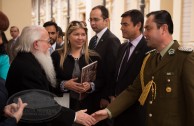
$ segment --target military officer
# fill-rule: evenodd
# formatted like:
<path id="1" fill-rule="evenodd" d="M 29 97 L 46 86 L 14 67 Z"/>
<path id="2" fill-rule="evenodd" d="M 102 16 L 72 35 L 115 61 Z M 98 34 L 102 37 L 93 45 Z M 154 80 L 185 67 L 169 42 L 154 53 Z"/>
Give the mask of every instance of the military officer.
<path id="1" fill-rule="evenodd" d="M 147 16 L 147 20 L 144 26 L 145 30 L 144 34 L 147 40 L 147 45 L 151 47 L 157 49 L 148 53 L 148 54 L 145 58 L 139 75 L 131 86 L 130 86 L 125 90 L 106 108 L 102 110 L 96 112 L 91 115 L 99 121 L 105 118 L 110 118 L 115 117 L 118 115 L 134 103 L 138 99 L 140 103 L 146 107 L 146 126 L 193 126 L 194 122 L 194 108 L 193 110 L 194 102 L 194 73 L 193 75 L 194 67 L 194 54 L 192 49 L 180 46 L 177 41 L 173 41 L 172 35 L 173 33 L 173 23 L 169 12 L 163 10 L 151 12 Z"/>

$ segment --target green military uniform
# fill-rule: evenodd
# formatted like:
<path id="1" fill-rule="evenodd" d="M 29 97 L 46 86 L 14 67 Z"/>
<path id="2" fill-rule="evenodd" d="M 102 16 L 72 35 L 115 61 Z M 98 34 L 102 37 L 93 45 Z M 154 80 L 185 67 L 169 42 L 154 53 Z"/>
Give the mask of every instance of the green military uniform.
<path id="1" fill-rule="evenodd" d="M 149 126 L 193 126 L 194 124 L 194 64 L 194 55 L 193 51 L 188 49 L 180 48 L 178 42 L 175 41 L 168 49 L 158 64 L 156 64 L 157 57 L 156 56 L 156 51 L 150 52 L 150 55 L 145 65 L 143 72 L 143 81 L 145 86 L 153 79 L 153 84 L 145 101 L 146 113 L 146 125 Z M 113 103 L 108 106 L 108 110 L 110 110 L 112 117 L 115 117 L 126 109 L 136 101 L 140 96 L 142 92 L 142 88 L 141 81 L 142 77 L 139 75 L 134 82 L 132 86 L 130 86 L 120 95 L 118 97 Z"/>

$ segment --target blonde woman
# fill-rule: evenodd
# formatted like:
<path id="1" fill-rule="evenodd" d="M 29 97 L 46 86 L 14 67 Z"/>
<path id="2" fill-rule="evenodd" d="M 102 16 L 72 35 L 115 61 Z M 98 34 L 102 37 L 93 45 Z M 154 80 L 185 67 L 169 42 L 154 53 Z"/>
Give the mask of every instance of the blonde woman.
<path id="1" fill-rule="evenodd" d="M 100 90 L 103 84 L 102 82 L 101 71 L 101 63 L 99 55 L 93 51 L 92 51 L 88 49 L 87 28 L 85 23 L 84 22 L 76 21 L 72 21 L 67 28 L 66 32 L 65 41 L 65 42 L 62 49 L 56 51 L 51 55 L 52 57 L 56 72 L 56 76 L 60 86 L 62 92 L 70 92 L 70 108 L 74 110 L 87 109 L 89 114 L 99 109 L 99 104 Z M 80 81 L 81 69 L 88 64 L 94 62 L 94 61 L 98 61 L 97 72 L 96 80 L 93 82 L 83 82 L 81 85 Z M 79 94 L 81 93 L 85 93 L 86 97 L 81 100 L 79 100 Z"/>

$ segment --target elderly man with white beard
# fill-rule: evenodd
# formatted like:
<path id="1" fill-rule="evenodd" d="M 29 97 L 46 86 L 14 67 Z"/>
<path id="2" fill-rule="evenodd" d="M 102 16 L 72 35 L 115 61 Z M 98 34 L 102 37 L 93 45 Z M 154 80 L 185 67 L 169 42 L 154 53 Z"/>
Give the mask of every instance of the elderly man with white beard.
<path id="1" fill-rule="evenodd" d="M 18 52 L 16 57 L 13 61 L 10 67 L 7 78 L 6 83 L 6 87 L 8 90 L 9 96 L 13 95 L 13 94 L 24 90 L 33 89 L 39 89 L 41 90 L 53 92 L 55 90 L 57 90 L 55 73 L 51 57 L 50 58 L 49 48 L 51 47 L 48 33 L 45 29 L 44 27 L 38 26 L 28 26 L 23 29 L 23 30 L 19 39 L 16 49 Z M 82 124 L 87 126 L 92 125 L 95 121 L 95 119 L 85 113 L 87 111 L 85 110 L 81 110 L 77 112 L 74 112 L 74 111 L 67 108 L 62 108 L 62 112 L 64 113 L 60 115 L 60 116 L 53 120 L 47 123 L 32 124 L 20 123 L 19 122 L 18 126 L 32 126 L 30 125 L 37 126 L 57 126 L 61 125 L 66 126 L 71 126 L 74 122 Z M 58 123 L 53 123 L 53 122 L 57 122 Z"/>

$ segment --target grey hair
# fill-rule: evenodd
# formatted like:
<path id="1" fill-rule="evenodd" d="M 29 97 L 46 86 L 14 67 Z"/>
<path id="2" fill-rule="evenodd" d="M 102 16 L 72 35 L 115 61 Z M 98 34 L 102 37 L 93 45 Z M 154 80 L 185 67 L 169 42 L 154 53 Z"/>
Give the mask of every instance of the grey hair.
<path id="1" fill-rule="evenodd" d="M 19 38 L 18 37 L 18 41 L 16 47 L 16 51 L 19 52 L 19 51 L 22 52 L 31 52 L 33 48 L 33 43 L 41 38 L 42 31 L 46 29 L 45 28 L 41 26 L 28 26 L 24 27 Z"/>

